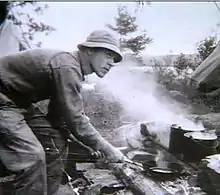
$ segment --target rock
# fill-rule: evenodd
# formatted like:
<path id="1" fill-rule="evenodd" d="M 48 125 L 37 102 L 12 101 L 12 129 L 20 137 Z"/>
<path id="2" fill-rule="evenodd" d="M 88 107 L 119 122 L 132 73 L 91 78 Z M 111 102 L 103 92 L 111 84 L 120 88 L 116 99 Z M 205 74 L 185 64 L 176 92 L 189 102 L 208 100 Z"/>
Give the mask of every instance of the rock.
<path id="1" fill-rule="evenodd" d="M 134 150 L 129 152 L 125 155 L 127 155 L 129 159 L 136 161 L 147 161 L 151 160 L 151 161 L 155 160 L 157 153 L 153 154 L 145 151 L 138 150 Z"/>
<path id="2" fill-rule="evenodd" d="M 139 149 L 143 148 L 143 141 L 147 138 L 141 132 L 141 125 L 142 123 L 147 125 L 147 130 L 151 138 L 155 139 L 162 144 L 168 148 L 169 142 L 170 125 L 168 124 L 163 123 L 159 122 L 141 122 L 139 123 L 132 123 L 125 125 L 122 126 L 116 129 L 112 132 L 112 137 L 111 141 L 115 146 L 119 147 L 124 146 L 128 146 L 134 149 Z"/>
<path id="3" fill-rule="evenodd" d="M 209 162 L 207 166 L 211 169 L 215 170 L 215 173 L 216 171 L 219 175 L 220 173 L 220 154 L 216 154 L 216 155 L 207 156 L 205 160 Z"/>
<path id="4" fill-rule="evenodd" d="M 220 178 L 220 154 L 215 155 L 209 156 L 202 160 L 199 166 L 198 177 L 198 183 L 203 190 L 209 194 L 214 194 L 219 195 L 220 193 L 220 182 L 219 184 Z"/>
<path id="5" fill-rule="evenodd" d="M 142 125 L 142 131 L 143 135 L 145 134 L 147 136 L 146 134 L 149 134 L 151 137 L 151 138 L 165 146 L 168 147 L 169 143 L 170 128 L 171 124 L 169 124 L 161 122 L 143 122 Z M 148 133 L 146 133 L 146 131 L 145 129 L 145 133 L 143 131 L 144 131 L 143 124 L 147 127 L 147 131 Z"/>

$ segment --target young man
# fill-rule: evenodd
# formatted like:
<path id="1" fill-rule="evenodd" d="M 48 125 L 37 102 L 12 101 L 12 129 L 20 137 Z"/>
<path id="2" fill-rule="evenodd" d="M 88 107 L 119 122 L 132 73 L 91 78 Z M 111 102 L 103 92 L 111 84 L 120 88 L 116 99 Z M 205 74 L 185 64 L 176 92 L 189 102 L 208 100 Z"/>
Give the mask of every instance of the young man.
<path id="1" fill-rule="evenodd" d="M 88 37 L 86 42 L 78 45 L 79 50 L 73 53 L 62 51 L 43 49 L 39 49 L 29 50 L 0 58 L 0 151 L 0 159 L 6 167 L 17 175 L 12 187 L 13 194 L 18 195 L 30 194 L 31 195 L 54 195 L 57 193 L 59 182 L 62 177 L 60 152 L 65 150 L 65 141 L 68 137 L 69 132 L 60 132 L 55 129 L 56 124 L 51 125 L 51 121 L 56 121 L 53 119 L 62 119 L 70 132 L 79 140 L 85 144 L 96 150 L 102 151 L 106 156 L 113 161 L 118 161 L 123 160 L 123 154 L 103 138 L 90 123 L 88 118 L 84 113 L 83 104 L 80 91 L 84 76 L 94 72 L 100 77 L 104 77 L 113 65 L 121 61 L 122 57 L 118 48 L 116 39 L 106 31 L 94 31 Z M 31 105 L 36 102 L 50 98 L 50 103 L 48 117 L 44 117 L 39 111 L 39 109 Z M 47 149 L 52 150 L 50 157 L 44 155 Z M 50 175 L 50 167 L 57 172 Z M 45 166 L 49 158 L 51 162 L 49 166 Z M 42 117 L 34 117 L 39 114 Z M 52 159 L 56 162 L 54 165 Z M 60 160 L 57 164 L 58 157 Z M 38 132 L 41 132 L 39 137 Z"/>

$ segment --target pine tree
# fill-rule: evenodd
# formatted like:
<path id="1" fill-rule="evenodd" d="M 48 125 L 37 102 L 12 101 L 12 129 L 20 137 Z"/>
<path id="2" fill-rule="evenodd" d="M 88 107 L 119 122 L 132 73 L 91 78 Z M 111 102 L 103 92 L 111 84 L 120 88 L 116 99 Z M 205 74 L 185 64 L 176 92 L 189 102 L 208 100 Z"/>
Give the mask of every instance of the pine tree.
<path id="1" fill-rule="evenodd" d="M 152 39 L 147 35 L 146 31 L 143 31 L 141 35 L 135 36 L 130 36 L 130 34 L 135 33 L 138 31 L 138 26 L 136 23 L 137 18 L 136 16 L 129 13 L 126 6 L 119 6 L 117 10 L 117 15 L 115 18 L 115 26 L 111 25 L 112 24 L 107 24 L 107 27 L 113 31 L 114 31 L 120 35 L 120 46 L 122 50 L 123 51 L 130 50 L 135 56 L 139 56 L 140 53 L 145 49 L 146 45 L 151 43 L 152 41 Z M 129 35 L 129 39 L 128 37 Z"/>

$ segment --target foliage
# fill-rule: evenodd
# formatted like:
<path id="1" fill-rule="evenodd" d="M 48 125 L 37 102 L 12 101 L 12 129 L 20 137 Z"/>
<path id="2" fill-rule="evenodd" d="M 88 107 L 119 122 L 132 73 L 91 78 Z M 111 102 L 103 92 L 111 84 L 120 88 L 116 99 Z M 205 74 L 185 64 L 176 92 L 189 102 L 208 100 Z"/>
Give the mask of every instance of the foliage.
<path id="1" fill-rule="evenodd" d="M 132 52 L 137 55 L 142 51 L 144 50 L 147 44 L 151 43 L 152 39 L 147 36 L 146 31 L 143 31 L 145 32 L 141 35 L 139 35 L 135 37 L 125 40 L 126 42 L 126 47 L 130 49 L 131 49 Z"/>
<path id="2" fill-rule="evenodd" d="M 119 102 L 115 99 L 107 97 L 106 98 L 106 94 L 105 94 L 98 89 L 97 88 L 93 91 L 85 91 L 83 92 L 83 96 L 85 111 L 86 115 L 90 118 L 91 122 L 96 128 L 102 132 L 106 131 L 107 129 L 112 130 L 122 125 L 123 123 L 121 118 L 122 112 L 123 114 L 123 109 Z"/>
<path id="3" fill-rule="evenodd" d="M 129 33 L 131 33 L 137 31 L 138 26 L 136 23 L 135 25 L 136 17 L 129 14 L 127 10 L 126 6 L 119 6 L 117 9 L 118 16 L 116 17 L 115 18 L 115 23 L 116 21 L 115 27 L 110 24 L 105 25 L 112 30 L 115 31 L 121 35 L 121 36 L 126 35 Z"/>
<path id="4" fill-rule="evenodd" d="M 173 69 L 170 68 L 170 65 L 171 61 L 170 57 L 164 57 L 163 60 L 157 60 L 153 59 L 151 62 L 153 63 L 153 66 L 152 66 L 155 77 L 158 83 L 162 84 L 163 85 L 167 86 L 168 84 L 173 82 L 175 78 L 175 75 Z"/>
<path id="5" fill-rule="evenodd" d="M 176 72 L 178 73 L 176 74 L 183 76 L 187 76 L 197 68 L 200 63 L 200 62 L 197 57 L 197 56 L 190 55 L 186 56 L 185 54 L 181 53 L 174 62 L 173 64 Z"/>
<path id="6" fill-rule="evenodd" d="M 193 91 L 187 83 L 188 83 L 190 75 L 200 64 L 204 60 L 210 55 L 217 46 L 217 42 L 215 37 L 208 37 L 201 41 L 200 42 L 197 48 L 197 54 L 191 55 L 186 55 L 182 53 L 172 62 L 164 59 L 160 62 L 154 62 L 154 72 L 156 76 L 158 82 L 165 86 L 168 90 L 175 91 L 179 92 L 185 96 L 194 104 L 203 105 L 207 107 L 212 110 L 215 110 L 219 108 L 219 95 L 211 97 L 206 94 L 197 91 Z M 169 68 L 173 65 L 173 69 Z"/>
<path id="7" fill-rule="evenodd" d="M 101 130 L 101 133 L 105 132 L 108 129 L 112 130 L 122 125 L 123 125 L 123 123 L 121 117 L 123 114 L 123 108 L 117 99 L 113 97 L 113 96 L 102 91 L 103 87 L 102 85 L 100 86 L 96 86 L 94 90 L 90 91 L 83 91 L 83 95 L 84 105 L 86 115 L 90 118 L 92 124 L 99 130 Z"/>
<path id="8" fill-rule="evenodd" d="M 197 47 L 197 54 L 187 55 L 181 53 L 172 63 L 170 59 L 169 63 L 167 60 L 170 57 L 167 57 L 166 61 L 164 58 L 160 63 L 155 61 L 154 66 L 154 70 L 156 73 L 158 81 L 159 81 L 163 84 L 167 83 L 169 80 L 169 89 L 173 82 L 179 83 L 179 86 L 175 88 L 175 90 L 180 90 L 184 88 L 185 89 L 184 85 L 187 85 L 187 82 L 190 75 L 200 64 L 200 63 L 208 57 L 213 51 L 216 47 L 217 45 L 217 41 L 215 37 L 210 36 L 199 42 L 198 46 Z M 169 66 L 173 66 L 174 69 L 170 69 Z M 164 76 L 166 78 L 164 81 Z M 165 80 L 166 80 L 168 81 L 166 83 Z"/>
<path id="9" fill-rule="evenodd" d="M 210 36 L 206 38 L 198 43 L 197 50 L 198 53 L 200 58 L 201 58 L 202 62 L 203 61 L 213 52 L 217 45 L 217 41 L 216 37 L 212 36 Z"/>
<path id="10" fill-rule="evenodd" d="M 31 43 L 34 40 L 36 33 L 43 33 L 48 36 L 51 32 L 55 30 L 53 27 L 42 22 L 36 20 L 38 19 L 34 18 L 33 13 L 28 13 L 25 11 L 25 7 L 32 7 L 35 14 L 39 15 L 43 14 L 44 10 L 48 8 L 48 5 L 41 3 L 36 2 L 38 1 L 20 1 L 22 2 L 11 1 L 8 6 L 9 8 L 8 20 L 12 20 L 15 25 L 18 25 L 21 30 L 23 38 L 26 40 L 26 44 L 28 44 L 29 40 Z M 37 46 L 40 47 L 41 43 L 42 42 L 40 42 L 36 43 Z"/>
<path id="11" fill-rule="evenodd" d="M 167 88 L 168 90 L 172 90 L 179 91 L 182 93 L 186 93 L 186 91 L 188 92 L 187 82 L 191 72 L 198 66 L 197 61 L 192 56 L 183 54 L 180 54 L 180 55 L 176 57 L 171 55 L 169 56 L 164 57 L 161 61 L 154 60 L 153 62 L 153 66 L 154 74 L 157 80 L 157 82 L 161 84 Z"/>
<path id="12" fill-rule="evenodd" d="M 141 34 L 137 36 L 129 36 L 130 38 L 127 36 L 138 31 L 138 26 L 136 23 L 137 17 L 128 12 L 127 7 L 125 6 L 119 6 L 117 10 L 117 15 L 115 18 L 115 26 L 114 26 L 110 24 L 105 25 L 110 29 L 114 31 L 120 35 L 120 46 L 122 50 L 130 50 L 132 53 L 133 54 L 137 56 L 141 53 L 140 52 L 144 50 L 147 44 L 149 44 L 152 42 L 152 38 L 151 38 L 147 35 L 146 31 L 143 31 L 142 34 Z"/>

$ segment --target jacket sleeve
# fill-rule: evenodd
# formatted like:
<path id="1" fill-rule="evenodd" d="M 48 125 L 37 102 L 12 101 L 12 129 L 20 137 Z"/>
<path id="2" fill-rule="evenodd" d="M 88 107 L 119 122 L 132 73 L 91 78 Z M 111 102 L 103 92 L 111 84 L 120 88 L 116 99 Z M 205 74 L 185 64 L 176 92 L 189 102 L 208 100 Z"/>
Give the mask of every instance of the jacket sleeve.
<path id="1" fill-rule="evenodd" d="M 67 54 L 63 60 L 52 60 L 52 71 L 53 79 L 55 83 L 55 98 L 67 125 L 74 136 L 85 144 L 93 148 L 93 149 L 100 150 L 104 152 L 114 150 L 114 148 L 108 141 L 103 138 L 90 122 L 88 117 L 85 115 L 84 110 L 83 101 L 81 95 L 81 75 L 79 65 L 75 60 L 76 65 L 73 63 L 74 61 L 72 57 Z"/>

